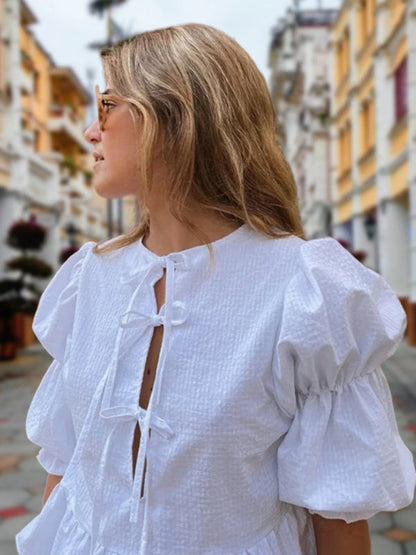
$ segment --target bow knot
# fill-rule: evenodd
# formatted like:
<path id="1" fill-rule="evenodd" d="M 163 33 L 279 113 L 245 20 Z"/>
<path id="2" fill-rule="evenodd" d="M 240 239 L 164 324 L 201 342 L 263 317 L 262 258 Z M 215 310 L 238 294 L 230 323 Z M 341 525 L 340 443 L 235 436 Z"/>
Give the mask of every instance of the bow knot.
<path id="1" fill-rule="evenodd" d="M 121 315 L 119 321 L 119 326 L 123 328 L 131 328 L 143 325 L 144 324 L 151 325 L 155 327 L 165 325 L 165 305 L 163 305 L 160 313 L 156 313 L 149 315 L 137 310 L 128 310 Z M 187 317 L 187 311 L 184 304 L 180 301 L 174 301 L 172 304 L 172 316 L 171 325 L 175 326 L 184 323 Z M 135 317 L 129 318 L 131 314 Z"/>
<path id="2" fill-rule="evenodd" d="M 149 439 L 149 430 L 153 429 L 166 439 L 172 438 L 176 434 L 166 421 L 155 414 L 155 407 L 158 407 L 166 355 L 169 350 L 172 327 L 183 323 L 187 318 L 188 311 L 182 302 L 173 300 L 174 288 L 174 275 L 177 269 L 190 270 L 190 262 L 183 253 L 172 253 L 162 257 L 155 257 L 147 267 L 129 267 L 119 276 L 122 284 L 134 284 L 135 288 L 127 307 L 120 317 L 114 350 L 107 373 L 102 385 L 103 391 L 100 416 L 105 419 L 113 419 L 115 424 L 119 421 L 137 420 L 141 432 L 130 503 L 130 522 L 137 523 L 143 510 L 143 533 L 139 550 L 141 555 L 145 549 L 148 535 L 147 525 L 148 512 L 145 492 L 145 502 L 141 503 L 140 490 L 145 471 L 144 469 Z M 131 345 L 148 326 L 155 326 L 165 325 L 165 331 L 160 356 L 158 375 L 155 385 L 155 390 L 151 396 L 147 411 L 138 405 L 122 406 L 112 406 L 112 399 L 117 377 L 119 360 L 127 353 Z M 162 268 L 166 268 L 166 302 L 158 313 L 149 314 L 133 309 L 136 298 L 142 293 L 149 290 L 148 286 L 163 273 Z M 93 552 L 100 522 L 95 512 L 97 505 L 94 498 L 91 539 L 91 553 Z M 117 433 L 118 426 L 114 425 L 107 437 L 102 456 L 104 461 L 107 461 L 113 435 Z M 125 334 L 124 328 L 140 328 L 132 333 Z M 104 481 L 105 473 L 101 468 L 100 479 Z M 103 484 L 97 489 L 99 501 Z M 147 491 L 149 482 L 145 482 L 145 491 Z"/>
<path id="3" fill-rule="evenodd" d="M 152 325 L 156 327 L 164 324 L 164 316 L 160 314 L 155 314 L 149 315 L 137 310 L 128 310 L 122 314 L 119 320 L 119 326 L 123 328 L 131 328 L 139 326 L 143 324 Z M 136 316 L 130 319 L 129 318 L 130 314 Z"/>
<path id="4" fill-rule="evenodd" d="M 132 407 L 114 406 L 101 409 L 100 416 L 104 419 L 116 419 L 120 421 L 124 421 L 137 420 L 141 430 L 146 416 L 147 410 L 138 405 L 137 407 Z M 157 432 L 166 439 L 170 439 L 175 435 L 173 430 L 169 424 L 162 418 L 153 413 L 150 415 L 149 427 Z"/>
<path id="5" fill-rule="evenodd" d="M 152 261 L 145 271 L 146 276 L 151 273 L 157 272 L 170 266 L 171 266 L 174 272 L 178 269 L 183 270 L 190 270 L 190 263 L 186 256 L 183 253 L 180 252 L 176 253 L 172 253 L 165 256 L 159 257 Z M 143 268 L 133 266 L 126 269 L 120 276 L 120 282 L 123 284 L 127 284 L 131 282 L 136 282 L 139 277 L 143 274 Z"/>
<path id="6" fill-rule="evenodd" d="M 164 324 L 164 318 L 162 315 L 158 314 L 153 314 L 151 317 L 152 324 L 156 327 Z"/>
<path id="7" fill-rule="evenodd" d="M 174 268 L 176 270 L 178 266 L 181 270 L 186 270 L 190 268 L 189 262 L 185 255 L 180 252 L 176 252 L 178 253 L 172 253 L 163 258 L 168 259 L 173 262 Z M 165 259 L 164 261 L 164 267 L 168 266 L 167 265 L 167 261 Z"/>

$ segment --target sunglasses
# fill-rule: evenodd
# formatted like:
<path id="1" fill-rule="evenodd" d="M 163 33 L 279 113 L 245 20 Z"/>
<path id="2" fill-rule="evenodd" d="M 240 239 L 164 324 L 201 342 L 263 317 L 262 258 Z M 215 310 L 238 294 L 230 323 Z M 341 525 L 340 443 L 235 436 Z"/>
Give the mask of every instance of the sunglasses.
<path id="1" fill-rule="evenodd" d="M 112 106 L 116 106 L 119 101 L 118 97 L 112 95 L 101 93 L 97 84 L 95 87 L 95 92 L 96 98 L 98 119 L 100 131 L 103 131 L 107 118 Z"/>

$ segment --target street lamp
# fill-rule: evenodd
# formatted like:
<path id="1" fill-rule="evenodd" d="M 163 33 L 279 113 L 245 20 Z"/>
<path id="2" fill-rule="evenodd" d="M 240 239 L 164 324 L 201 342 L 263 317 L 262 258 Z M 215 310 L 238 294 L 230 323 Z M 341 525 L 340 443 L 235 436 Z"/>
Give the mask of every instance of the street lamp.
<path id="1" fill-rule="evenodd" d="M 368 214 L 365 219 L 363 223 L 367 236 L 369 240 L 374 240 L 375 269 L 378 272 L 380 272 L 380 259 L 379 250 L 378 227 L 378 223 L 376 218 L 372 214 Z"/>
<path id="2" fill-rule="evenodd" d="M 363 223 L 368 239 L 372 240 L 376 232 L 377 223 L 374 217 L 368 214 Z"/>
<path id="3" fill-rule="evenodd" d="M 89 3 L 89 9 L 92 14 L 98 13 L 100 18 L 106 10 L 110 10 L 114 6 L 120 5 L 126 2 L 128 0 L 94 0 Z"/>
<path id="4" fill-rule="evenodd" d="M 70 246 L 72 247 L 76 247 L 75 235 L 76 235 L 78 231 L 77 229 L 72 222 L 69 222 L 65 228 L 66 231 L 68 236 Z"/>

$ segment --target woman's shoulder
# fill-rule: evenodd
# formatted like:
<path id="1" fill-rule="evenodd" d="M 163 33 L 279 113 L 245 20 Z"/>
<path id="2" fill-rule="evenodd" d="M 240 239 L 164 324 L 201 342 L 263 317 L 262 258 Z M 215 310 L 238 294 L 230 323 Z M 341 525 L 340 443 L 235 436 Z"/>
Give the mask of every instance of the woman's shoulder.
<path id="1" fill-rule="evenodd" d="M 306 240 L 296 235 L 288 233 L 272 237 L 252 228 L 247 228 L 246 232 L 242 238 L 241 244 L 242 248 L 251 254 L 256 260 L 266 259 L 270 265 L 276 260 L 281 260 L 284 258 L 296 256 L 299 249 Z"/>
<path id="2" fill-rule="evenodd" d="M 319 272 L 322 276 L 332 274 L 336 275 L 341 279 L 343 275 L 348 277 L 355 276 L 365 276 L 376 273 L 358 261 L 338 240 L 331 236 L 327 236 L 310 239 L 305 239 L 294 234 L 270 239 L 260 239 L 260 243 L 264 245 L 263 254 L 268 257 L 269 263 L 280 262 L 284 264 L 288 273 L 295 274 L 314 272 Z M 347 274 L 342 274 L 344 269 Z"/>
<path id="3" fill-rule="evenodd" d="M 306 241 L 300 237 L 292 234 L 271 237 L 250 228 L 245 237 L 245 241 L 241 245 L 241 249 L 236 249 L 234 258 L 246 267 L 251 268 L 247 273 L 251 280 L 253 277 L 260 283 L 269 284 L 272 288 L 277 287 L 281 289 L 293 275 L 297 271 L 300 254 L 300 250 Z"/>

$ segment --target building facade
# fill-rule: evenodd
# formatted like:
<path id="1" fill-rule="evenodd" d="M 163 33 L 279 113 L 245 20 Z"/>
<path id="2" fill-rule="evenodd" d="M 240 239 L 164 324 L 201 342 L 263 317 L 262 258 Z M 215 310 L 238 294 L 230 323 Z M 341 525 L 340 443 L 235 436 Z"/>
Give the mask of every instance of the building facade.
<path id="1" fill-rule="evenodd" d="M 321 174 L 320 179 L 327 177 L 329 185 L 326 197 L 331 212 L 330 227 L 320 216 L 323 233 L 348 242 L 352 251 L 364 253 L 364 263 L 385 277 L 400 299 L 408 317 L 407 342 L 416 346 L 416 0 L 344 0 L 327 28 L 329 39 L 326 54 L 329 88 L 329 117 L 326 129 L 329 147 L 327 170 Z M 304 185 L 313 173 L 310 168 L 323 167 L 322 156 L 311 150 L 309 163 L 306 155 L 300 162 L 296 157 L 296 140 L 301 144 L 302 120 L 298 116 L 305 103 L 301 93 L 293 102 L 293 93 L 289 85 L 284 92 L 284 103 L 289 99 L 286 112 L 278 109 L 279 117 L 283 118 L 284 131 L 282 135 L 297 181 L 305 231 L 308 238 L 319 235 L 319 226 L 310 225 L 307 207 L 313 204 L 312 189 Z M 307 57 L 303 56 L 302 60 L 290 69 L 289 81 L 304 80 L 308 70 Z M 286 60 L 290 59 L 287 54 L 278 56 L 277 70 L 273 70 L 271 89 L 275 90 Z M 278 32 L 275 32 L 271 50 L 272 58 Z M 301 22 L 303 12 L 299 12 L 293 19 Z M 278 93 L 274 103 L 282 102 Z M 287 39 L 289 45 L 293 43 L 293 39 Z M 294 77 L 298 73 L 304 77 Z"/>
<path id="2" fill-rule="evenodd" d="M 109 230 L 107 200 L 99 196 L 92 187 L 93 147 L 83 138 L 83 132 L 89 124 L 91 103 L 95 101 L 71 68 L 58 66 L 36 37 L 31 27 L 37 20 L 29 5 L 21 0 L 5 0 L 0 3 L 0 238 L 0 276 L 4 270 L 4 261 L 17 254 L 4 243 L 10 225 L 18 219 L 27 219 L 32 216 L 48 230 L 47 241 L 38 256 L 57 269 L 61 249 L 70 245 L 79 246 L 89 240 L 98 241 L 122 232 L 134 224 L 137 216 L 132 198 L 122 199 L 126 206 L 121 224 L 114 217 L 113 228 Z"/>
<path id="3" fill-rule="evenodd" d="M 299 207 L 305 234 L 309 239 L 329 235 L 331 231 L 331 190 L 330 177 L 331 173 L 330 144 L 330 64 L 329 45 L 330 39 L 329 26 L 338 13 L 334 10 L 321 9 L 300 11 L 289 8 L 273 31 L 273 38 L 269 55 L 269 66 L 271 70 L 271 92 L 280 125 L 280 139 L 285 151 L 285 155 L 292 169 L 298 188 Z"/>
<path id="4" fill-rule="evenodd" d="M 333 160 L 333 231 L 335 236 L 343 237 L 353 245 L 354 249 L 367 252 L 365 263 L 383 275 L 398 295 L 408 316 L 407 341 L 416 346 L 416 162 L 416 41 L 416 2 L 397 0 L 380 1 L 372 0 L 345 0 L 333 25 L 331 46 L 333 77 L 331 108 Z"/>

